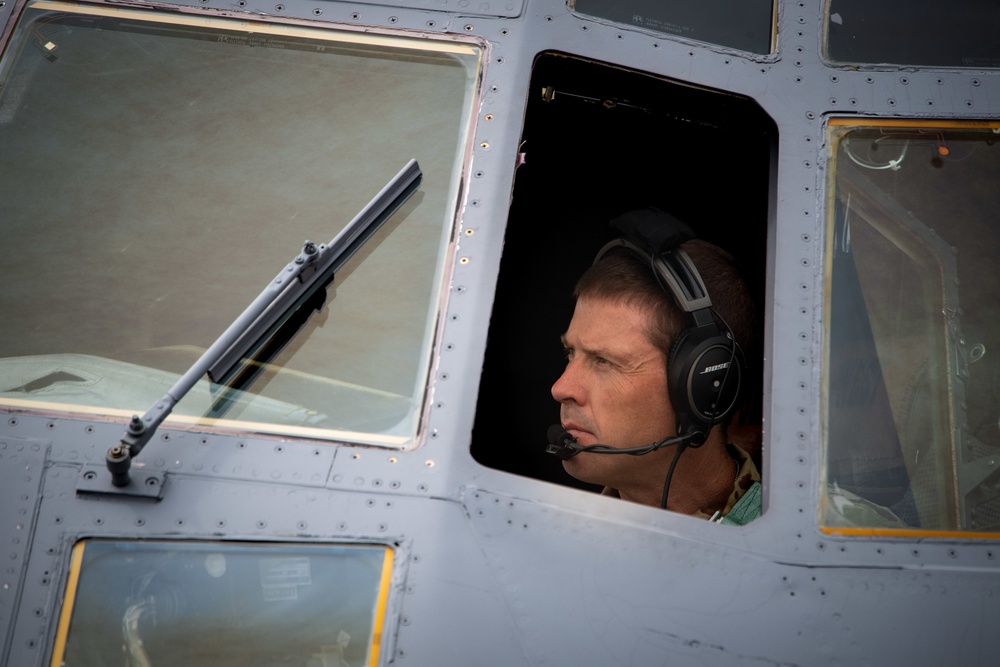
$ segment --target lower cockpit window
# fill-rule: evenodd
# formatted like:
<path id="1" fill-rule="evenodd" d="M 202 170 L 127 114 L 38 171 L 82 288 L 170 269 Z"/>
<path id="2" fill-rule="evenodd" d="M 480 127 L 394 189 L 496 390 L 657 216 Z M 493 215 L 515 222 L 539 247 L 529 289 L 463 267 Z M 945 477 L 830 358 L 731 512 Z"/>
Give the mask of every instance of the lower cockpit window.
<path id="1" fill-rule="evenodd" d="M 996 356 L 1000 348 L 997 320 L 1000 297 L 1000 234 L 994 220 L 1000 199 L 995 183 L 1000 176 L 999 124 L 892 121 L 852 122 L 830 121 L 834 165 L 828 218 L 824 368 L 825 467 L 820 520 L 827 531 L 962 531 L 996 533 L 1000 530 L 1000 472 L 995 464 L 1000 458 L 1000 368 Z"/>
<path id="2" fill-rule="evenodd" d="M 415 441 L 422 409 L 478 85 L 482 49 L 477 44 L 223 19 L 211 16 L 40 1 L 27 4 L 0 62 L 0 198 L 3 202 L 0 291 L 0 405 L 124 416 L 143 412 L 159 399 L 309 241 L 326 244 L 412 158 L 424 172 L 421 187 L 338 272 L 323 301 L 303 304 L 306 326 L 254 372 L 255 381 L 221 397 L 218 385 L 202 379 L 173 412 L 175 421 L 378 445 L 407 446 Z"/>
<path id="3" fill-rule="evenodd" d="M 111 541 L 86 539 L 75 546 L 51 665 L 235 666 L 239 665 L 366 666 L 378 664 L 393 558 L 392 550 L 384 546 Z"/>

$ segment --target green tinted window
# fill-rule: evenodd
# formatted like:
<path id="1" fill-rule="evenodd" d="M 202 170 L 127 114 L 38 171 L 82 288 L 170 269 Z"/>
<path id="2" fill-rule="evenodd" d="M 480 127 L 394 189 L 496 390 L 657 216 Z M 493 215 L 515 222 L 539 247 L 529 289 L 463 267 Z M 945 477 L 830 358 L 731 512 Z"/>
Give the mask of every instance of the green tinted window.
<path id="1" fill-rule="evenodd" d="M 892 121 L 863 123 L 832 121 L 830 145 L 834 148 L 827 240 L 827 290 L 824 371 L 826 477 L 821 519 L 826 526 L 935 531 L 1000 531 L 1000 456 L 1000 272 L 1000 229 L 995 218 L 1000 206 L 1000 151 L 997 124 Z"/>
<path id="2" fill-rule="evenodd" d="M 337 275 L 325 305 L 238 401 L 223 425 L 392 445 L 412 443 L 420 416 L 476 89 L 481 51 L 470 45 L 171 14 L 36 1 L 24 10 L 0 67 L 0 195 L 5 210 L 0 223 L 0 278 L 7 287 L 0 292 L 0 402 L 120 415 L 145 412 L 300 250 L 304 241 L 327 242 L 413 157 L 424 173 L 422 188 Z M 175 408 L 175 418 L 205 423 L 215 397 L 206 380 Z"/>
<path id="3" fill-rule="evenodd" d="M 393 552 L 382 546 L 110 541 L 90 540 L 76 544 L 52 665 L 168 665 L 203 666 L 284 665 L 302 667 L 377 665 Z"/>

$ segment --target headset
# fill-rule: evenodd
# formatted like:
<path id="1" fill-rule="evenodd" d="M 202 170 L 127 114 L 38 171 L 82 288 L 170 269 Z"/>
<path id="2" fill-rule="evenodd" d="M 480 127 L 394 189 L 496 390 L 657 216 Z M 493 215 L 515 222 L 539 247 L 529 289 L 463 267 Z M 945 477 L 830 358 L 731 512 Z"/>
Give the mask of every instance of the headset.
<path id="1" fill-rule="evenodd" d="M 549 428 L 547 453 L 565 460 L 582 453 L 643 455 L 671 445 L 679 446 L 667 471 L 660 507 L 666 509 L 671 479 L 680 454 L 688 447 L 697 447 L 704 443 L 714 425 L 728 418 L 736 406 L 745 367 L 744 357 L 730 327 L 713 307 L 706 286 L 692 260 L 680 245 L 696 236 L 688 226 L 673 216 L 656 207 L 626 213 L 612 220 L 610 225 L 623 235 L 600 249 L 593 263 L 597 263 L 610 254 L 620 252 L 631 254 L 644 264 L 648 263 L 660 286 L 671 295 L 679 308 L 691 316 L 692 324 L 677 334 L 667 357 L 668 398 L 675 413 L 678 434 L 643 447 L 617 448 L 603 444 L 581 446 L 558 424 Z"/>
<path id="2" fill-rule="evenodd" d="M 691 445 L 701 444 L 714 425 L 727 419 L 736 406 L 745 367 L 744 356 L 729 326 L 715 310 L 703 280 L 690 257 L 680 246 L 696 236 L 688 225 L 656 207 L 626 213 L 611 221 L 611 225 L 623 236 L 607 244 L 598 252 L 593 264 L 616 252 L 626 252 L 649 266 L 661 287 L 672 296 L 679 308 L 691 316 L 692 324 L 676 335 L 667 359 L 667 371 L 669 399 L 676 415 L 678 436 L 690 436 Z"/>

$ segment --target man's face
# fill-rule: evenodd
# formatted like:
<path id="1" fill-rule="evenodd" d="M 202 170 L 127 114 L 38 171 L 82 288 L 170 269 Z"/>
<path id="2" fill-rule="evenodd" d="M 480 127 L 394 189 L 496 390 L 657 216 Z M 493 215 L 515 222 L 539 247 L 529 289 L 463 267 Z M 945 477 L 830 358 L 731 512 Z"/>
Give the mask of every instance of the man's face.
<path id="1" fill-rule="evenodd" d="M 668 396 L 665 356 L 647 337 L 648 315 L 636 307 L 605 300 L 584 298 L 577 301 L 574 314 L 563 340 L 567 355 L 567 367 L 552 388 L 552 395 L 559 402 L 562 426 L 582 445 L 604 444 L 619 448 L 643 446 L 675 434 L 675 417 Z M 620 488 L 623 482 L 628 483 L 639 469 L 650 466 L 649 457 L 584 453 L 563 461 L 567 472 L 583 481 Z"/>

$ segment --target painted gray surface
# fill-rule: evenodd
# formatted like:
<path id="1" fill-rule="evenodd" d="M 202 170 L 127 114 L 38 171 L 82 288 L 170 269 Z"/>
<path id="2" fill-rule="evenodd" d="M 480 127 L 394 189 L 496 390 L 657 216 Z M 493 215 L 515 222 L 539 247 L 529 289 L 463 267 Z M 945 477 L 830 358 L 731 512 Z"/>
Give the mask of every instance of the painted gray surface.
<path id="1" fill-rule="evenodd" d="M 853 69 L 829 67 L 821 61 L 822 2 L 780 3 L 778 53 L 761 57 L 581 19 L 556 0 L 525 2 L 516 16 L 489 19 L 487 9 L 418 4 L 414 9 L 333 2 L 257 2 L 189 4 L 223 13 L 243 12 L 389 28 L 480 36 L 491 43 L 451 286 L 442 323 L 425 442 L 413 451 L 397 452 L 168 429 L 143 452 L 146 465 L 165 474 L 162 501 L 77 495 L 83 465 L 100 463 L 123 424 L 14 413 L 0 420 L 0 630 L 4 636 L 0 662 L 14 666 L 48 664 L 71 545 L 82 536 L 118 536 L 210 539 L 366 541 L 398 545 L 382 662 L 403 665 L 910 664 L 992 664 L 1000 647 L 996 626 L 1000 597 L 996 541 L 967 539 L 831 538 L 817 530 L 820 334 L 824 197 L 824 118 L 833 113 L 974 118 L 995 117 L 1000 77 L 996 71 Z M 484 468 L 470 457 L 469 437 L 532 59 L 541 50 L 563 50 L 751 97 L 770 114 L 780 129 L 773 213 L 769 223 L 764 516 L 746 528 L 726 528 Z M 16 8 L 9 0 L 0 9 L 1 22 Z"/>

